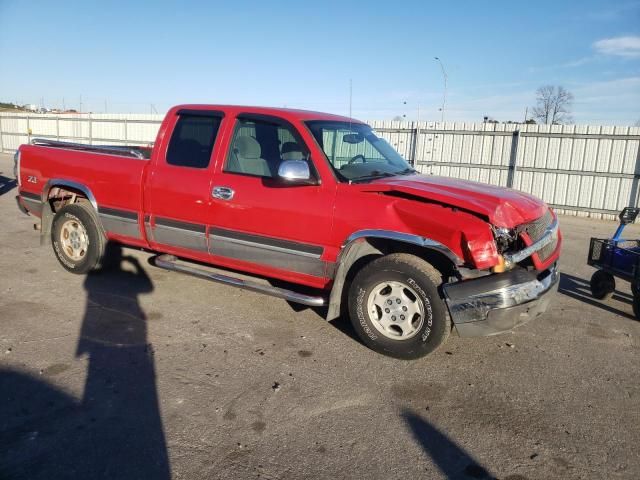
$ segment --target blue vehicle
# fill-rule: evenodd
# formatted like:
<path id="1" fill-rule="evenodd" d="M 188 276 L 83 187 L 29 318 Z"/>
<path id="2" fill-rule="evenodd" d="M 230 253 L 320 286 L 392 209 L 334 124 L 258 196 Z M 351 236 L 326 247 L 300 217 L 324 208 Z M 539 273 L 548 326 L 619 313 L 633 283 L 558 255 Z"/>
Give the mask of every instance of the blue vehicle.
<path id="1" fill-rule="evenodd" d="M 630 282 L 633 295 L 633 310 L 636 318 L 640 319 L 640 239 L 623 239 L 622 235 L 626 225 L 633 223 L 640 212 L 640 208 L 626 207 L 619 214 L 620 224 L 612 238 L 606 239 L 591 238 L 588 259 L 588 264 L 598 269 L 592 276 L 590 282 L 591 293 L 595 298 L 602 299 L 610 298 L 615 289 L 615 277 L 621 278 Z"/>

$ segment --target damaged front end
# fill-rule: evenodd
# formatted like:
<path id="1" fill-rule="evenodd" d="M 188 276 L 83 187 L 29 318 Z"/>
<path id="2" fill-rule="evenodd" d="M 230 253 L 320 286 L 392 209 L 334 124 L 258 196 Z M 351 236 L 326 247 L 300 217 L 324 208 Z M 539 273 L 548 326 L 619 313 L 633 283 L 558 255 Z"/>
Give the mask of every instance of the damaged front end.
<path id="1" fill-rule="evenodd" d="M 500 257 L 497 265 L 492 268 L 493 272 L 498 273 L 511 270 L 520 264 L 528 260 L 524 266 L 531 266 L 538 270 L 544 270 L 550 263 L 550 259 L 556 251 L 560 240 L 557 218 L 549 208 L 543 216 L 531 222 L 520 225 L 514 228 L 492 227 L 498 253 Z"/>
<path id="2" fill-rule="evenodd" d="M 443 288 L 446 303 L 455 326 L 460 336 L 483 336 L 501 333 L 512 329 L 538 316 L 546 311 L 553 294 L 557 289 L 559 281 L 559 274 L 555 263 L 550 268 L 542 272 L 532 271 L 519 267 L 511 271 L 487 276 L 461 282 L 445 284 Z"/>
<path id="3" fill-rule="evenodd" d="M 481 336 L 497 334 L 514 328 L 545 312 L 554 293 L 557 289 L 559 281 L 557 262 L 561 240 L 557 218 L 549 208 L 542 217 L 514 228 L 492 228 L 498 257 L 498 261 L 491 269 L 492 274 L 458 282 L 445 284 L 443 288 L 444 297 L 452 319 L 460 336 Z"/>

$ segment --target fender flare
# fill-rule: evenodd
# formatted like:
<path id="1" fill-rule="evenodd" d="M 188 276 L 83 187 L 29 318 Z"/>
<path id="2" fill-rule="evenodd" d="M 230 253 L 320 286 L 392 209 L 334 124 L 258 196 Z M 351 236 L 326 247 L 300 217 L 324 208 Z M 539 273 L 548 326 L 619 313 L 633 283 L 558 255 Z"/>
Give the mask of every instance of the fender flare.
<path id="1" fill-rule="evenodd" d="M 44 186 L 42 192 L 42 202 L 47 203 L 48 201 L 50 190 L 54 188 L 61 187 L 67 187 L 75 189 L 80 191 L 85 194 L 87 198 L 90 202 L 96 211 L 98 211 L 98 205 L 94 195 L 89 188 L 82 184 L 74 181 L 54 178 L 47 180 Z"/>
<path id="2" fill-rule="evenodd" d="M 326 320 L 330 321 L 340 316 L 344 285 L 348 273 L 352 265 L 359 259 L 368 255 L 382 255 L 383 252 L 370 243 L 368 239 L 379 239 L 414 245 L 442 254 L 452 262 L 456 267 L 464 265 L 464 261 L 446 246 L 435 240 L 417 235 L 400 232 L 384 230 L 361 230 L 350 235 L 344 243 L 339 254 L 337 263 L 338 267 L 335 274 L 329 298 L 329 302 Z"/>
<path id="3" fill-rule="evenodd" d="M 48 202 L 51 189 L 60 187 L 62 188 L 67 187 L 82 192 L 87 198 L 98 214 L 98 205 L 94 195 L 88 187 L 80 183 L 74 181 L 56 178 L 52 178 L 46 182 L 42 190 L 41 199 L 43 207 L 42 209 L 40 235 L 40 244 L 43 245 L 50 243 L 50 231 L 54 215 Z"/>

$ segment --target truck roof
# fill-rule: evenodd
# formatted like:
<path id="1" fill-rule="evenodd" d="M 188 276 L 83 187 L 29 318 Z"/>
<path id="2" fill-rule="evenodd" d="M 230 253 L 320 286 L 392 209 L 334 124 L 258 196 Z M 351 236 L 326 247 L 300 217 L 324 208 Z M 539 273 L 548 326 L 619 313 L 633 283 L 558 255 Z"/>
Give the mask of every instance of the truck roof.
<path id="1" fill-rule="evenodd" d="M 283 119 L 300 121 L 317 120 L 336 121 L 358 123 L 365 123 L 359 120 L 344 116 L 321 112 L 307 110 L 286 108 L 270 107 L 235 105 L 203 104 L 184 104 L 173 107 L 169 113 L 182 109 L 199 110 L 216 110 L 231 114 L 249 113 L 253 114 L 270 115 L 285 118 Z"/>

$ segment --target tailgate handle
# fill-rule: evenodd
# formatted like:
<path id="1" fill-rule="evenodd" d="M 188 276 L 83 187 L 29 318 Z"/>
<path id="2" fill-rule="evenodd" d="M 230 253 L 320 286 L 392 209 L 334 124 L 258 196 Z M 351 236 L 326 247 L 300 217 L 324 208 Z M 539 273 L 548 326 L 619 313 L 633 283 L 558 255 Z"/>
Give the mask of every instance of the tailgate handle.
<path id="1" fill-rule="evenodd" d="M 234 190 L 228 187 L 220 186 L 215 186 L 212 190 L 212 196 L 219 199 L 223 200 L 227 200 L 227 201 L 232 199 L 234 195 Z"/>

